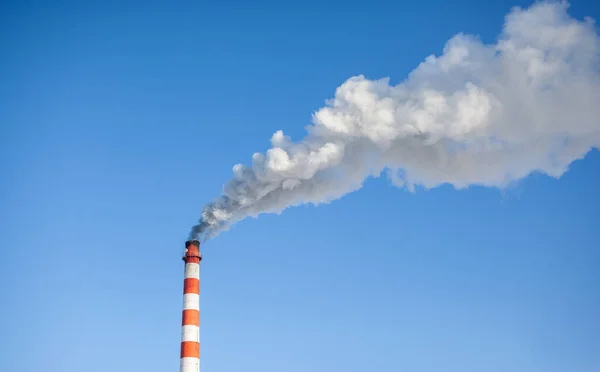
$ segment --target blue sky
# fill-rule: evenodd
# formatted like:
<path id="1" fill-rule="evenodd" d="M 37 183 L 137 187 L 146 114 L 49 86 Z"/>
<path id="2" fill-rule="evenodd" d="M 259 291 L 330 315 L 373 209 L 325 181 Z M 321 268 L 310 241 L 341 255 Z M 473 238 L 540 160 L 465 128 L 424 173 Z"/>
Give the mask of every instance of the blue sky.
<path id="1" fill-rule="evenodd" d="M 486 42 L 493 42 L 510 7 L 530 2 L 454 2 L 453 6 L 437 0 L 408 4 L 388 2 L 269 3 L 169 4 L 157 2 L 4 2 L 1 7 L 0 132 L 2 220 L 0 273 L 2 305 L 0 309 L 0 371 L 161 371 L 178 369 L 182 294 L 183 265 L 180 256 L 190 226 L 195 223 L 204 204 L 219 194 L 234 165 L 269 147 L 269 138 L 278 129 L 300 138 L 312 115 L 346 78 L 358 74 L 400 82 L 429 54 L 440 54 L 445 42 L 458 31 L 478 35 Z M 413 193 L 393 187 L 385 177 L 367 180 L 363 189 L 327 205 L 290 208 L 282 214 L 244 220 L 202 247 L 202 371 L 378 371 L 595 372 L 600 370 L 600 231 L 597 224 L 600 154 L 593 150 L 559 179 L 536 174 L 503 191 L 476 186 L 459 192 L 448 186 Z M 600 8 L 593 1 L 572 1 L 570 15 L 600 19 Z"/>

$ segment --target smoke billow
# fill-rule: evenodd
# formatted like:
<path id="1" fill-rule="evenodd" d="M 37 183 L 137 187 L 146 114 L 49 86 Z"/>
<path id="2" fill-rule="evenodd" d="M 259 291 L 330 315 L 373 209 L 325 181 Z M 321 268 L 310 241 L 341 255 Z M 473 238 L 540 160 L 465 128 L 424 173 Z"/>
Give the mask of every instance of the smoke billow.
<path id="1" fill-rule="evenodd" d="M 365 179 L 386 173 L 395 185 L 413 190 L 416 185 L 429 189 L 446 183 L 461 189 L 475 184 L 501 188 L 534 172 L 560 177 L 572 162 L 583 157 L 591 149 L 600 147 L 600 39 L 591 19 L 577 20 L 567 15 L 568 3 L 542 2 L 525 9 L 514 8 L 506 17 L 503 29 L 496 44 L 486 45 L 473 36 L 458 34 L 448 41 L 441 56 L 429 56 L 399 85 L 390 85 L 388 79 L 370 80 L 362 76 L 352 77 L 337 88 L 334 98 L 316 112 L 304 138 L 295 142 L 279 130 L 271 138 L 272 147 L 265 154 L 255 153 L 250 166 L 234 165 L 232 178 L 224 187 L 222 195 L 204 208 L 199 224 L 192 228 L 191 237 L 212 237 L 244 218 L 265 213 L 279 213 L 288 207 L 308 203 L 318 204 L 328 202 L 361 188 Z"/>

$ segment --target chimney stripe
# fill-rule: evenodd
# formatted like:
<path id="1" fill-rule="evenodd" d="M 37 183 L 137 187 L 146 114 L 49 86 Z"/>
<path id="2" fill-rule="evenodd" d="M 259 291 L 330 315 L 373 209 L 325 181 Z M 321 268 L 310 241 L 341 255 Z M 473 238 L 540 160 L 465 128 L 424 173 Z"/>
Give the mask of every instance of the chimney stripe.
<path id="1" fill-rule="evenodd" d="M 199 342 L 199 326 L 193 325 L 185 325 L 183 326 L 182 327 L 182 341 L 197 342 Z"/>
<path id="2" fill-rule="evenodd" d="M 200 356 L 199 342 L 195 342 L 183 341 L 181 344 L 181 358 L 189 357 L 194 358 L 199 358 Z"/>
<path id="3" fill-rule="evenodd" d="M 194 310 L 198 310 L 199 308 L 199 295 L 194 293 L 186 293 L 185 295 L 184 293 L 183 309 L 186 310 L 190 309 Z"/>
<path id="4" fill-rule="evenodd" d="M 187 310 L 183 310 L 182 317 L 182 326 L 185 325 L 195 325 L 199 326 L 199 312 L 198 310 L 186 309 Z"/>
<path id="5" fill-rule="evenodd" d="M 199 276 L 199 264 L 197 263 L 186 263 L 185 268 L 185 274 L 184 279 L 191 278 L 198 278 Z"/>
<path id="6" fill-rule="evenodd" d="M 188 293 L 199 294 L 199 279 L 195 278 L 187 278 L 185 279 L 184 280 L 184 294 Z"/>
<path id="7" fill-rule="evenodd" d="M 181 358 L 180 365 L 180 371 L 199 371 L 199 358 L 191 358 L 183 357 L 185 358 Z"/>

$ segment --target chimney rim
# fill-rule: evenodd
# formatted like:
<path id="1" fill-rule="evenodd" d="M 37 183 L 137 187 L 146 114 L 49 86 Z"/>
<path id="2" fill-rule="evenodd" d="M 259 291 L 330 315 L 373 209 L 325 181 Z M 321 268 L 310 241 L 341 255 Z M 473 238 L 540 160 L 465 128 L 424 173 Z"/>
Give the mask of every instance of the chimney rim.
<path id="1" fill-rule="evenodd" d="M 191 239 L 185 242 L 185 247 L 187 248 L 191 245 L 195 246 L 199 248 L 200 246 L 200 241 L 197 239 Z"/>

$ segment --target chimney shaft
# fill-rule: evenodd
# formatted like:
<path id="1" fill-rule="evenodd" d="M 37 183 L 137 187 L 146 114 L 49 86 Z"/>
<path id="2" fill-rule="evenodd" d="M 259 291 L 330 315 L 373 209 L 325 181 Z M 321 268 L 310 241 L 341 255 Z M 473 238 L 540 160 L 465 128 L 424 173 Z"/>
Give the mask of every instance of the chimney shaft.
<path id="1" fill-rule="evenodd" d="M 185 243 L 186 250 L 183 259 L 185 262 L 185 269 L 183 297 L 182 329 L 181 336 L 180 372 L 199 372 L 200 368 L 200 340 L 199 336 L 200 324 L 200 262 L 202 259 L 200 252 L 200 242 L 197 240 L 190 240 Z"/>

